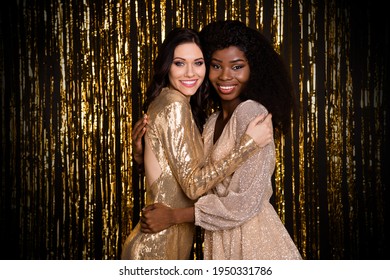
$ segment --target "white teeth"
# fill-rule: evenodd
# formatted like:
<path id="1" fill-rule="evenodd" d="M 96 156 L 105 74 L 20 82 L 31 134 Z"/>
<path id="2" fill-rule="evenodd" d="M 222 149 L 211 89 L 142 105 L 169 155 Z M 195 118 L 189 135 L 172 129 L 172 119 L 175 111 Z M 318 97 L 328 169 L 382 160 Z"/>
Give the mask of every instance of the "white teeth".
<path id="1" fill-rule="evenodd" d="M 234 87 L 235 86 L 218 86 L 223 90 L 232 90 Z"/>
<path id="2" fill-rule="evenodd" d="M 182 81 L 183 84 L 188 85 L 193 85 L 197 82 L 195 81 Z"/>

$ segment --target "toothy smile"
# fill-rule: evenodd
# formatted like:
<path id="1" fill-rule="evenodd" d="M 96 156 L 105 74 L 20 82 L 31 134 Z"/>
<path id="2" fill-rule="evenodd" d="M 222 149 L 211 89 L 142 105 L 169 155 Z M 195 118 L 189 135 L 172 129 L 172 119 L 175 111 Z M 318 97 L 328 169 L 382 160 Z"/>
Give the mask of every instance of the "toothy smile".
<path id="1" fill-rule="evenodd" d="M 218 85 L 219 90 L 223 93 L 230 93 L 235 87 L 235 85 L 231 85 L 227 86 L 228 85 L 222 86 L 223 85 Z"/>
<path id="2" fill-rule="evenodd" d="M 189 87 L 193 87 L 197 82 L 197 80 L 182 80 L 181 82 L 184 86 Z"/>

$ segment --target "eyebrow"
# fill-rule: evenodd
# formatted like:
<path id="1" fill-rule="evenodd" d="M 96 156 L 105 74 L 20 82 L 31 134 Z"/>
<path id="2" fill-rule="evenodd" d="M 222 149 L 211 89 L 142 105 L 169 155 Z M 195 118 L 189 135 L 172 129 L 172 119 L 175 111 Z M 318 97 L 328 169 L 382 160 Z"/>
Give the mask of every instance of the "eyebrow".
<path id="1" fill-rule="evenodd" d="M 248 61 L 247 60 L 240 58 L 235 59 L 228 62 L 230 63 L 243 62 L 244 62 Z M 223 62 L 222 60 L 215 58 L 210 59 L 218 62 Z"/>
<path id="2" fill-rule="evenodd" d="M 179 57 L 174 57 L 173 60 L 177 59 L 186 60 L 185 58 Z M 196 58 L 195 61 L 202 60 L 204 60 L 204 58 L 202 57 L 198 58 Z"/>

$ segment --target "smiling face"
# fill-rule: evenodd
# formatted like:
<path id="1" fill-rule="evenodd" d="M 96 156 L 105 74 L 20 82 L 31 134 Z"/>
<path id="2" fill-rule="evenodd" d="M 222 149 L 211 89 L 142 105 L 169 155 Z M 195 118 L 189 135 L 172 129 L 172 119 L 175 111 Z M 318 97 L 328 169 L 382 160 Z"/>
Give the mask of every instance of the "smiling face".
<path id="1" fill-rule="evenodd" d="M 173 61 L 169 73 L 169 80 L 170 84 L 169 87 L 174 89 L 189 97 L 195 94 L 198 89 L 204 80 L 206 71 L 203 54 L 199 46 L 194 43 L 185 43 L 177 46 L 174 52 Z"/>
<path id="2" fill-rule="evenodd" d="M 221 99 L 222 103 L 229 101 L 235 101 L 240 102 L 239 97 L 248 82 L 250 75 L 250 68 L 246 57 L 243 51 L 241 51 L 238 47 L 230 46 L 230 47 L 220 50 L 215 51 L 212 55 L 209 75 L 209 79 Z"/>

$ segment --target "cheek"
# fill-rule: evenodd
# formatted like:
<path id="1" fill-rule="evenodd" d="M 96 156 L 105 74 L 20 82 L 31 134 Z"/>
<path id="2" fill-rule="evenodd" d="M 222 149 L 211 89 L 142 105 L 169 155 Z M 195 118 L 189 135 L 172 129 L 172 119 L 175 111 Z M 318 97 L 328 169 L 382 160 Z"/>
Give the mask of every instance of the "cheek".
<path id="1" fill-rule="evenodd" d="M 171 74 L 170 72 L 169 77 L 169 84 L 175 86 L 175 85 L 177 82 L 178 78 L 177 77 L 177 73 L 175 76 L 175 73 L 173 73 Z"/>
<path id="2" fill-rule="evenodd" d="M 171 67 L 171 69 L 169 73 L 169 80 L 172 81 L 176 79 L 179 79 L 177 78 L 181 76 L 179 75 L 182 75 L 181 71 L 182 71 L 180 68 L 176 67 Z"/>
<path id="3" fill-rule="evenodd" d="M 168 74 L 169 80 L 172 80 L 173 76 L 174 78 L 175 70 L 174 72 L 173 67 L 171 67 L 169 73 Z"/>
<path id="4" fill-rule="evenodd" d="M 239 76 L 236 77 L 238 81 L 239 80 L 241 84 L 245 85 L 249 80 L 250 76 L 250 73 L 246 72 L 241 73 Z"/>

